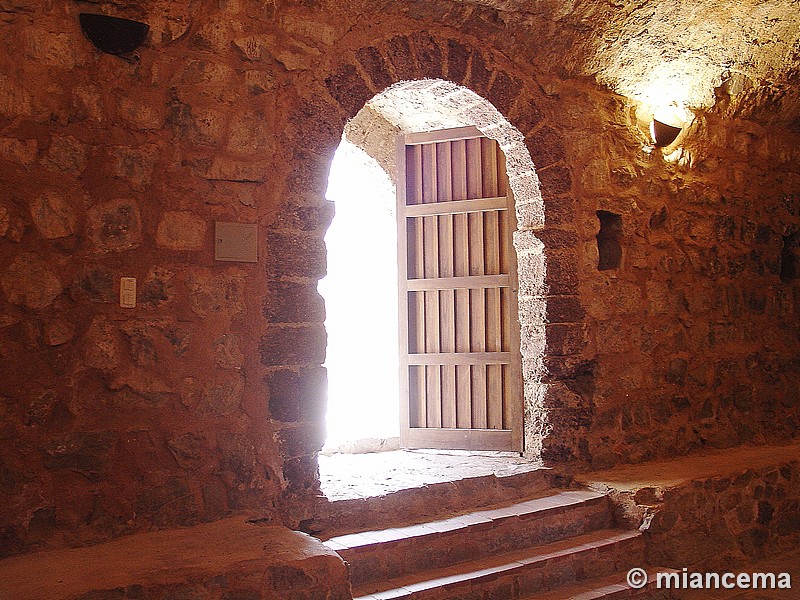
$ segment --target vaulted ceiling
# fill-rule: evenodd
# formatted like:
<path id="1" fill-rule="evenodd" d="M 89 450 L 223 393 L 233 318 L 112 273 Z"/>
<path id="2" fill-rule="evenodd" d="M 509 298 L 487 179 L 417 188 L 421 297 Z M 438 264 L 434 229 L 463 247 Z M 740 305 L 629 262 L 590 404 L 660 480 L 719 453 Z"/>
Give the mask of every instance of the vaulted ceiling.
<path id="1" fill-rule="evenodd" d="M 591 76 L 620 94 L 654 105 L 672 101 L 693 108 L 712 109 L 728 114 L 736 114 L 762 122 L 800 128 L 800 1 L 793 0 L 457 0 L 463 3 L 493 7 L 509 28 L 527 30 L 530 35 L 545 40 L 549 49 L 535 58 L 569 74 Z"/>

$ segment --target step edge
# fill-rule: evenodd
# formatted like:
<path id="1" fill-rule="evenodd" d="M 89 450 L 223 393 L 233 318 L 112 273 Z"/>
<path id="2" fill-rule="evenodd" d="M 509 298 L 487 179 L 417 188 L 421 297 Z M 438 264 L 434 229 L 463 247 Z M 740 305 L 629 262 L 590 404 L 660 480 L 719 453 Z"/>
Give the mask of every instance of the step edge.
<path id="1" fill-rule="evenodd" d="M 451 517 L 407 526 L 361 531 L 332 537 L 321 543 L 339 551 L 343 548 L 333 548 L 334 545 L 344 546 L 349 550 L 355 551 L 383 544 L 412 539 L 423 539 L 433 534 L 462 532 L 492 523 L 502 523 L 503 521 L 517 519 L 526 521 L 539 517 L 543 518 L 556 515 L 567 510 L 576 510 L 583 507 L 592 508 L 596 504 L 600 504 L 606 496 L 600 493 L 599 495 L 573 501 L 572 503 L 535 507 L 528 511 L 515 514 L 501 515 L 491 518 L 487 514 L 500 509 L 480 510 Z M 371 534 L 380 534 L 384 532 L 397 532 L 402 535 L 390 540 L 368 539 L 364 543 L 356 544 L 345 543 L 341 540 L 349 537 L 362 536 L 369 539 Z M 446 523 L 470 516 L 479 517 L 480 521 L 449 527 Z M 412 529 L 428 527 L 431 531 L 424 531 L 417 535 L 403 535 Z M 509 505 L 508 508 L 529 502 L 533 502 L 540 499 L 534 499 Z M 436 530 L 430 525 L 437 525 L 442 529 Z M 604 507 L 598 507 L 599 511 Z"/>
<path id="2" fill-rule="evenodd" d="M 492 569 L 481 569 L 474 571 L 466 571 L 466 575 L 476 572 L 485 571 L 493 571 L 473 578 L 462 578 L 459 583 L 465 581 L 478 582 L 481 578 L 498 573 L 497 568 L 501 568 L 503 574 L 516 569 L 535 568 L 536 563 L 546 563 L 551 560 L 585 552 L 589 552 L 595 549 L 606 548 L 641 537 L 642 533 L 637 530 L 604 529 L 590 534 L 584 534 L 528 550 L 538 552 L 520 560 L 511 560 Z M 373 587 L 378 583 L 399 583 L 400 585 L 380 589 L 382 593 L 400 590 L 409 589 L 408 585 L 414 585 L 424 582 L 432 583 L 439 580 L 451 579 L 454 575 L 430 578 L 424 578 L 426 571 L 402 577 L 410 579 L 417 579 L 415 575 L 421 576 L 418 581 L 401 583 L 401 578 L 395 578 L 381 582 L 371 582 L 372 585 L 363 585 L 364 588 Z M 539 552 L 548 545 L 562 544 L 567 540 L 575 540 L 595 534 L 601 532 L 605 532 L 609 534 L 594 541 L 587 541 L 550 552 Z M 479 561 L 475 560 L 459 563 L 455 565 L 434 570 L 434 572 L 461 566 L 466 567 Z M 369 598 L 375 591 L 355 596 L 363 587 L 359 586 L 354 588 L 354 600 L 361 598 Z M 524 551 L 513 551 L 505 555 L 519 555 Z M 429 585 L 426 589 L 437 586 Z"/>

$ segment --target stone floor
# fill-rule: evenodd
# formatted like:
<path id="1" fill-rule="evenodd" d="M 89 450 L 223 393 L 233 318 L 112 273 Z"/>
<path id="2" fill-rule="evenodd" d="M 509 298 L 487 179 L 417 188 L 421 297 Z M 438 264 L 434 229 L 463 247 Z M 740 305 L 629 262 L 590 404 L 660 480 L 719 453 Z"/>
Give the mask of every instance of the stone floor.
<path id="1" fill-rule="evenodd" d="M 469 478 L 491 475 L 503 477 L 529 472 L 542 468 L 542 464 L 522 458 L 518 453 L 500 452 L 481 452 L 421 450 L 395 450 L 395 451 L 354 454 L 340 453 L 319 457 L 321 485 L 324 495 L 331 501 L 378 497 L 402 490 L 417 488 L 436 483 L 453 482 Z"/>

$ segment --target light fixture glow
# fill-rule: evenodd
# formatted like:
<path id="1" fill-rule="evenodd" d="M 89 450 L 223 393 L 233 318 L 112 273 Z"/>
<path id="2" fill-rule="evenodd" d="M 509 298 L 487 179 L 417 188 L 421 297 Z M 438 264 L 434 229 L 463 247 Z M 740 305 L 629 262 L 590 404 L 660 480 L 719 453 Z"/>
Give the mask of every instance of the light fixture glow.
<path id="1" fill-rule="evenodd" d="M 682 127 L 673 126 L 662 122 L 655 118 L 654 118 L 650 126 L 650 131 L 655 147 L 664 147 L 668 146 L 674 142 L 682 130 Z"/>
<path id="2" fill-rule="evenodd" d="M 655 147 L 666 147 L 673 143 L 690 120 L 690 115 L 689 111 L 676 101 L 658 106 L 653 110 L 653 118 L 650 125 L 650 131 Z"/>

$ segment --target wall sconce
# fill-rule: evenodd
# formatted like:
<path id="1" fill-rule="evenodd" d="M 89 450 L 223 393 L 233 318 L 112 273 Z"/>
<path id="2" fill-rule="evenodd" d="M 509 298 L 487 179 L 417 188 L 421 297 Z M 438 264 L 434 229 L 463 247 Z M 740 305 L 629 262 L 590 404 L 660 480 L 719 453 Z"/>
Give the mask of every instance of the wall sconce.
<path id="1" fill-rule="evenodd" d="M 682 130 L 682 127 L 675 126 L 664 123 L 654 118 L 650 126 L 650 130 L 652 138 L 656 147 L 663 147 L 668 146 L 675 141 Z"/>
<path id="2" fill-rule="evenodd" d="M 149 31 L 149 25 L 136 21 L 98 14 L 80 13 L 79 18 L 82 29 L 87 38 L 101 51 L 124 58 L 140 46 L 144 41 Z"/>
<path id="3" fill-rule="evenodd" d="M 688 120 L 688 114 L 686 109 L 678 107 L 675 103 L 669 105 L 657 108 L 654 112 L 650 127 L 650 131 L 655 147 L 664 147 L 668 146 L 674 142 L 682 131 Z"/>

